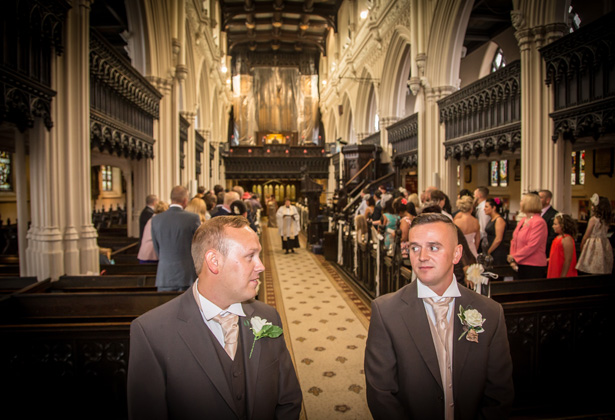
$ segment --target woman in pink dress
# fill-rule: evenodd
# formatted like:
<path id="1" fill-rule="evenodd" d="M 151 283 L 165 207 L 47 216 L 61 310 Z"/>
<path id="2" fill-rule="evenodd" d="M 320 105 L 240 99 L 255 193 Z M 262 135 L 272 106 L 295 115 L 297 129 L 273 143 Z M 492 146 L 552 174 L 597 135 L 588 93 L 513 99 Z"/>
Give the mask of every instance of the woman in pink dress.
<path id="1" fill-rule="evenodd" d="M 548 232 L 546 222 L 541 216 L 542 207 L 539 195 L 532 193 L 523 194 L 521 201 L 520 211 L 526 215 L 518 222 L 513 234 L 511 242 L 510 253 L 507 258 L 507 262 L 516 264 L 518 267 L 518 275 L 519 279 L 532 279 L 545 278 L 547 265 L 546 256 L 546 245 Z"/>
<path id="2" fill-rule="evenodd" d="M 553 220 L 553 230 L 557 235 L 553 242 L 551 247 L 548 267 L 547 278 L 570 277 L 574 277 L 578 275 L 575 267 L 577 262 L 576 257 L 575 239 L 577 232 L 576 223 L 570 215 L 560 213 L 555 216 Z"/>

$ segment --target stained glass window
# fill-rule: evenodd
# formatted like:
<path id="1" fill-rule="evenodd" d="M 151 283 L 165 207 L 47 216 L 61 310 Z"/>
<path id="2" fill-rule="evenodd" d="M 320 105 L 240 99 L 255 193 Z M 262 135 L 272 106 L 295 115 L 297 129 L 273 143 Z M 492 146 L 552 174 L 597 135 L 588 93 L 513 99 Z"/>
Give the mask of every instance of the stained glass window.
<path id="1" fill-rule="evenodd" d="M 12 175 L 12 166 L 11 153 L 4 151 L 0 151 L 0 192 L 13 192 Z"/>
<path id="2" fill-rule="evenodd" d="M 113 191 L 113 181 L 112 166 L 103 165 L 101 166 L 102 182 L 102 191 Z"/>
<path id="3" fill-rule="evenodd" d="M 573 6 L 570 6 L 569 9 L 570 30 L 570 34 L 571 33 L 579 29 L 581 24 L 581 19 L 579 15 L 573 10 Z"/>
<path id="4" fill-rule="evenodd" d="M 571 159 L 572 166 L 571 171 L 571 185 L 584 185 L 585 177 L 585 149 L 577 152 L 572 152 Z"/>
<path id="5" fill-rule="evenodd" d="M 491 71 L 492 73 L 506 66 L 506 61 L 503 52 L 501 48 L 498 48 L 493 58 Z"/>
<path id="6" fill-rule="evenodd" d="M 460 186 L 461 185 L 460 180 L 460 165 L 457 165 L 457 186 Z"/>
<path id="7" fill-rule="evenodd" d="M 508 164 L 507 160 L 501 160 L 499 163 L 499 185 L 502 187 L 506 187 L 508 184 Z"/>
<path id="8" fill-rule="evenodd" d="M 501 160 L 499 161 L 490 161 L 490 185 L 493 187 L 498 187 L 496 186 L 504 187 L 508 186 L 508 160 Z"/>
<path id="9" fill-rule="evenodd" d="M 494 187 L 499 185 L 498 184 L 498 172 L 499 174 L 498 165 L 498 161 L 491 161 L 490 164 L 490 185 Z"/>

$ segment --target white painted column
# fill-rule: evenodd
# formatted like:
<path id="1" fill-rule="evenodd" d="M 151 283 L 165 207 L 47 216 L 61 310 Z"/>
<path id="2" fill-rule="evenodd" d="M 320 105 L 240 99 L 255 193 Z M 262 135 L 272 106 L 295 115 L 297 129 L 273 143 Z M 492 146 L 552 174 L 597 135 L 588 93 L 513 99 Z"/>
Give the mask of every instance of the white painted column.
<path id="1" fill-rule="evenodd" d="M 390 117 L 385 117 L 380 120 L 380 130 L 381 134 L 380 139 L 380 144 L 382 148 L 381 161 L 383 163 L 389 163 L 392 159 L 392 155 L 393 151 L 391 146 L 388 141 L 388 130 L 386 128 L 400 120 L 400 118 L 396 116 L 388 116 Z"/>
<path id="2" fill-rule="evenodd" d="M 154 137 L 156 140 L 154 147 L 153 176 L 153 190 L 158 191 L 159 199 L 169 202 L 170 198 L 170 194 L 173 187 L 179 184 L 179 131 L 178 127 L 179 121 L 179 114 L 174 106 L 173 93 L 173 79 L 164 79 L 156 77 L 147 77 L 150 82 L 163 96 L 160 101 L 159 112 L 159 119 L 154 121 Z"/>
<path id="3" fill-rule="evenodd" d="M 190 124 L 188 131 L 188 139 L 185 146 L 185 159 L 184 161 L 186 178 L 186 187 L 190 188 L 191 182 L 196 179 L 196 170 L 195 172 L 196 160 L 195 135 L 194 125 L 196 116 L 196 112 L 182 111 L 181 114 Z M 196 194 L 196 191 L 191 191 L 192 195 Z"/>
<path id="4" fill-rule="evenodd" d="M 30 146 L 31 192 L 32 223 L 27 235 L 28 245 L 26 250 L 27 262 L 27 275 L 36 276 L 40 282 L 48 278 L 57 279 L 65 273 L 64 266 L 64 252 L 59 220 L 60 212 L 58 191 L 61 187 L 57 182 L 57 159 L 58 149 L 53 137 L 49 133 L 41 120 L 37 119 L 29 134 Z"/>
<path id="5" fill-rule="evenodd" d="M 557 185 L 561 172 L 556 173 L 554 170 L 563 156 L 564 148 L 553 143 L 551 139 L 552 131 L 552 121 L 548 115 L 551 108 L 551 94 L 544 81 L 546 77 L 545 64 L 538 49 L 564 35 L 565 24 L 552 24 L 527 28 L 526 19 L 521 11 L 513 11 L 513 23 L 516 29 L 515 35 L 519 44 L 521 61 L 521 116 L 521 192 L 543 189 L 548 189 L 556 193 L 554 203 L 562 203 L 564 190 Z M 539 166 L 528 164 L 530 162 L 540 162 Z"/>
<path id="6" fill-rule="evenodd" d="M 434 186 L 442 190 L 448 195 L 451 187 L 456 188 L 456 185 L 451 186 L 449 174 L 450 170 L 450 166 L 444 158 L 445 150 L 443 145 L 445 138 L 444 127 L 440 124 L 439 117 L 439 109 L 437 101 L 453 92 L 457 89 L 452 86 L 440 86 L 442 87 L 428 88 L 420 91 L 418 95 L 417 100 L 423 101 L 423 112 L 419 112 L 418 121 L 419 126 L 418 145 L 418 175 L 419 191 L 423 191 L 427 186 Z"/>
<path id="7" fill-rule="evenodd" d="M 15 129 L 15 159 L 14 163 L 17 216 L 18 252 L 20 268 L 20 276 L 27 276 L 27 254 L 26 256 L 27 241 L 26 237 L 28 228 L 28 222 L 30 218 L 28 207 L 28 190 L 26 168 L 25 141 L 25 135 Z"/>

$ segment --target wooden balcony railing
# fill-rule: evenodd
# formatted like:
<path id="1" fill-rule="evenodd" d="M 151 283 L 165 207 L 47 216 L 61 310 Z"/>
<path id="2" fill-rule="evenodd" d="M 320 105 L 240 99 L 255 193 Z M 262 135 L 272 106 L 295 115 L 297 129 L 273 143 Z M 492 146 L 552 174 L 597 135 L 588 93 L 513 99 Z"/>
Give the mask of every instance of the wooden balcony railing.
<path id="1" fill-rule="evenodd" d="M 388 137 L 388 142 L 393 146 L 393 158 L 395 166 L 402 168 L 413 166 L 417 166 L 418 162 L 418 113 L 415 113 L 387 127 Z"/>
<path id="2" fill-rule="evenodd" d="M 615 12 L 612 12 L 539 50 L 546 63 L 547 76 L 545 83 L 553 88 L 554 110 L 550 115 L 554 122 L 553 142 L 557 140 L 562 133 L 564 140 L 575 142 L 580 137 L 591 137 L 590 142 L 615 131 L 613 116 L 615 109 L 615 72 L 613 42 L 615 35 Z"/>
<path id="3" fill-rule="evenodd" d="M 459 158 L 508 150 L 513 151 L 520 147 L 520 114 L 521 108 L 520 75 L 520 61 L 516 61 L 509 64 L 504 68 L 481 79 L 438 101 L 440 112 L 440 122 L 445 124 L 446 139 L 445 144 L 446 149 L 445 156 Z"/>

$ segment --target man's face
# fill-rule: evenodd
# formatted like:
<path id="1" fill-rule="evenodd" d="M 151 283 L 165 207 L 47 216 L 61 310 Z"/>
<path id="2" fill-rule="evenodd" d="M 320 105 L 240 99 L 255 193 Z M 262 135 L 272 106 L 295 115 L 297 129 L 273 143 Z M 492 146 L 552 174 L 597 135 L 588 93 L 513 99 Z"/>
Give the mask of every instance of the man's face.
<path id="1" fill-rule="evenodd" d="M 481 198 L 481 195 L 478 189 L 476 189 L 473 194 L 474 196 L 475 201 Z"/>
<path id="2" fill-rule="evenodd" d="M 452 281 L 454 264 L 460 260 L 462 253 L 462 245 L 457 244 L 457 237 L 453 226 L 448 226 L 442 221 L 428 224 L 415 226 L 409 231 L 410 257 L 412 267 L 419 279 L 427 286 L 439 295 L 443 294 Z"/>
<path id="3" fill-rule="evenodd" d="M 541 203 L 542 208 L 543 208 L 547 207 L 550 203 L 551 199 L 547 197 L 547 194 L 543 192 L 539 192 L 539 195 Z"/>
<path id="4" fill-rule="evenodd" d="M 241 228 L 226 228 L 225 233 L 228 255 L 220 257 L 219 266 L 219 276 L 217 280 L 217 286 L 219 293 L 227 307 L 234 303 L 239 303 L 254 298 L 257 294 L 259 283 L 259 274 L 265 270 L 265 268 L 259 256 L 261 249 L 257 234 L 248 226 Z"/>

